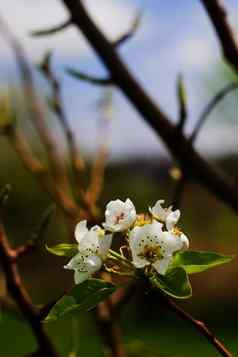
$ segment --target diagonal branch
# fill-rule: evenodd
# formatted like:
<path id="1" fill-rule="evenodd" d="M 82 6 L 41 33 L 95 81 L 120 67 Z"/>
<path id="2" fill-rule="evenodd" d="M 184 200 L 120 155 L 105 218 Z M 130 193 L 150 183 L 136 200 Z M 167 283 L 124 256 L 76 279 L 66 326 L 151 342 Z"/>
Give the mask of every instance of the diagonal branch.
<path id="1" fill-rule="evenodd" d="M 238 191 L 234 182 L 226 174 L 203 159 L 194 149 L 188 139 L 186 139 L 182 133 L 178 132 L 165 113 L 156 105 L 130 73 L 113 46 L 96 26 L 88 14 L 81 1 L 67 0 L 62 0 L 72 16 L 72 22 L 81 30 L 111 74 L 112 79 L 134 106 L 146 121 L 163 140 L 170 152 L 178 161 L 184 171 L 197 180 L 218 197 L 235 210 L 238 211 Z"/>
<path id="2" fill-rule="evenodd" d="M 206 337 L 209 342 L 213 345 L 222 356 L 227 357 L 232 357 L 232 353 L 228 350 L 208 328 L 205 323 L 199 320 L 196 320 L 194 317 L 184 310 L 172 300 L 167 298 L 168 297 L 164 297 L 164 301 L 166 305 L 169 310 L 174 312 L 180 317 L 184 320 L 190 322 L 196 329 L 198 331 L 204 336 Z"/>
<path id="3" fill-rule="evenodd" d="M 238 40 L 228 20 L 226 11 L 221 0 L 201 0 L 202 3 L 208 14 L 213 25 L 219 40 L 223 55 L 227 60 L 227 61 L 231 63 L 236 71 L 238 71 Z"/>

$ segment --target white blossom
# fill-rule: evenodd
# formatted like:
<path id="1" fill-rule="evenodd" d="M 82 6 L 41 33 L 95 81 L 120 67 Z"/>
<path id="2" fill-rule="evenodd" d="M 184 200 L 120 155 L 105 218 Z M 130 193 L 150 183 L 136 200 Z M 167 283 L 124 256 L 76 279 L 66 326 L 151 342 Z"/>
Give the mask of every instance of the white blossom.
<path id="1" fill-rule="evenodd" d="M 180 217 L 180 210 L 176 209 L 178 210 L 173 211 L 171 206 L 167 208 L 163 208 L 162 205 L 164 202 L 164 200 L 158 200 L 155 205 L 151 208 L 150 206 L 149 209 L 149 210 L 154 218 L 159 220 L 160 221 L 165 222 L 166 227 L 168 231 L 170 231 L 174 228 L 178 221 Z"/>
<path id="2" fill-rule="evenodd" d="M 112 201 L 111 201 L 107 204 L 105 214 L 105 223 L 103 223 L 104 228 L 109 231 L 113 232 L 117 232 L 126 230 L 132 226 L 136 219 L 136 210 L 134 204 L 130 201 L 132 200 L 128 199 L 124 202 L 119 199 L 116 200 Z"/>
<path id="3" fill-rule="evenodd" d="M 146 266 L 151 266 L 160 274 L 164 275 L 166 272 L 175 252 L 179 251 L 188 247 L 188 240 L 186 236 L 178 232 L 174 233 L 162 230 L 163 225 L 159 221 L 155 221 L 149 224 L 145 224 L 144 226 L 138 227 L 133 228 L 129 234 L 129 245 L 132 255 L 132 262 L 136 268 L 142 268 Z"/>
<path id="4" fill-rule="evenodd" d="M 87 221 L 85 220 L 78 223 L 75 229 L 75 237 L 78 243 L 78 254 L 75 255 L 64 268 L 67 269 L 71 269 L 75 271 L 74 278 L 76 284 L 81 283 L 89 278 L 102 267 L 103 261 L 106 257 L 110 248 L 112 239 L 112 235 L 105 235 L 104 231 L 98 226 L 94 226 L 89 230 L 87 227 Z"/>

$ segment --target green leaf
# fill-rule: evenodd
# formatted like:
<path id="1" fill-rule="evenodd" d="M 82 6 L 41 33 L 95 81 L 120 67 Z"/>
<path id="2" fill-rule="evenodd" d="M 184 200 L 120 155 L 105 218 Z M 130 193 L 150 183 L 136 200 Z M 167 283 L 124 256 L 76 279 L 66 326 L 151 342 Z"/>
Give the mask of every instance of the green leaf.
<path id="1" fill-rule="evenodd" d="M 76 244 L 72 244 L 62 243 L 52 247 L 48 247 L 46 244 L 46 249 L 51 253 L 58 256 L 63 256 L 72 257 L 78 253 L 78 245 Z"/>
<path id="2" fill-rule="evenodd" d="M 53 307 L 48 315 L 45 320 L 47 322 L 55 321 L 59 319 L 64 317 L 68 314 L 73 312 L 86 311 L 90 310 L 96 306 L 100 302 L 107 298 L 115 291 L 117 287 L 112 283 L 97 279 L 90 279 L 78 285 L 77 285 L 67 294 L 62 297 Z"/>
<path id="3" fill-rule="evenodd" d="M 186 299 L 192 296 L 192 289 L 186 272 L 183 268 L 179 267 L 176 267 L 171 269 L 164 275 L 155 275 L 149 279 L 153 287 L 161 290 L 168 295 L 178 299 Z"/>
<path id="4" fill-rule="evenodd" d="M 208 252 L 185 251 L 183 252 L 177 253 L 173 261 L 173 267 L 178 266 L 183 267 L 189 275 L 190 274 L 201 272 L 219 265 L 224 264 L 229 262 L 234 258 L 231 256 L 227 256 L 218 254 L 213 252 Z"/>

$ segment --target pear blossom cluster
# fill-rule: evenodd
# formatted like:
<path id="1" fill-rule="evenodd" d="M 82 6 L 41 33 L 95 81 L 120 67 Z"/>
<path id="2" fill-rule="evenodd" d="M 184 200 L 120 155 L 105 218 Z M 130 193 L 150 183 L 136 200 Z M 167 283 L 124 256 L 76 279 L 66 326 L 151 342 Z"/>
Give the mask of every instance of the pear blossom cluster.
<path id="1" fill-rule="evenodd" d="M 146 274 L 154 273 L 164 275 L 172 262 L 175 253 L 189 248 L 189 241 L 185 234 L 178 228 L 177 224 L 180 217 L 180 210 L 174 210 L 171 206 L 167 208 L 163 208 L 164 200 L 158 200 L 153 207 L 149 207 L 148 214 L 137 214 L 135 206 L 129 198 L 124 202 L 119 199 L 108 202 L 105 212 L 105 222 L 102 223 L 102 227 L 98 226 L 94 226 L 89 229 L 86 220 L 80 222 L 76 225 L 75 232 L 75 237 L 78 244 L 78 252 L 69 262 L 64 268 L 74 270 L 74 279 L 76 284 L 81 283 L 89 278 L 101 269 L 105 269 L 109 271 L 108 262 L 111 259 L 118 260 L 118 263 L 122 262 L 131 269 L 134 273 L 139 269 L 143 269 Z M 118 237 L 119 232 L 126 243 L 122 245 L 127 251 L 127 256 L 124 255 L 122 249 L 120 249 L 120 255 L 112 250 L 113 243 Z"/>

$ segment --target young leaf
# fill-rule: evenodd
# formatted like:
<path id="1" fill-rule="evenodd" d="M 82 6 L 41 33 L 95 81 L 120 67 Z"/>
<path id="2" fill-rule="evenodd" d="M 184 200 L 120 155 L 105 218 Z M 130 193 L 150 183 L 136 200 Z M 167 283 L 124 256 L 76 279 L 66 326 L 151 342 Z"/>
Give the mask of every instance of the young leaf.
<path id="1" fill-rule="evenodd" d="M 90 310 L 96 306 L 100 302 L 107 298 L 116 290 L 116 286 L 112 283 L 97 279 L 90 279 L 78 285 L 77 285 L 67 294 L 62 297 L 53 307 L 48 315 L 45 320 L 47 322 L 55 321 L 59 319 L 64 317 L 65 315 L 73 312 L 86 311 Z"/>
<path id="2" fill-rule="evenodd" d="M 164 276 L 162 275 L 156 275 L 150 278 L 151 283 L 154 288 L 160 289 L 165 293 L 175 298 L 180 299 L 184 299 L 188 298 L 192 296 L 192 289 L 186 272 L 183 268 L 179 267 L 177 267 L 170 269 Z"/>
<path id="3" fill-rule="evenodd" d="M 46 249 L 51 253 L 58 256 L 63 256 L 72 257 L 78 253 L 78 245 L 76 244 L 61 243 L 53 247 L 48 247 L 46 244 Z"/>
<path id="4" fill-rule="evenodd" d="M 219 265 L 224 264 L 229 262 L 234 258 L 231 256 L 227 256 L 218 254 L 213 252 L 208 252 L 185 251 L 183 252 L 177 253 L 173 261 L 173 267 L 178 266 L 183 267 L 185 271 L 189 274 L 201 272 Z"/>

